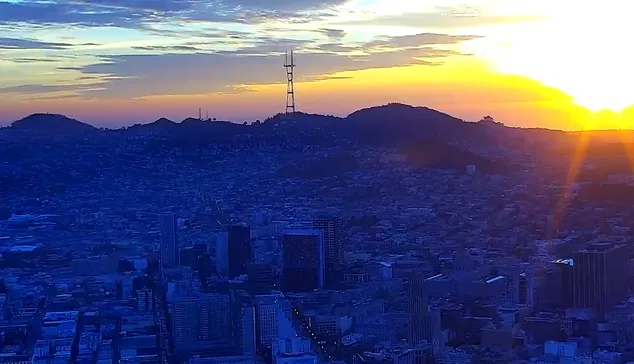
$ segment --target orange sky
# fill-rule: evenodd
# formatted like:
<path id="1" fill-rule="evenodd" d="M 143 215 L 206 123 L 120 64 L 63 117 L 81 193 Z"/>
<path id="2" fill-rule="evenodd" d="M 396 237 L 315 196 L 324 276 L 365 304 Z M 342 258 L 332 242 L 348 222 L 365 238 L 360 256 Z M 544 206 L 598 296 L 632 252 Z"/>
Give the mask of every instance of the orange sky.
<path id="1" fill-rule="evenodd" d="M 418 1 L 408 0 L 321 0 L 328 11 L 317 10 L 316 0 L 298 0 L 296 7 L 280 18 L 279 8 L 251 0 L 243 0 L 233 9 L 228 1 L 222 16 L 199 1 L 162 2 L 149 10 L 144 2 L 132 1 L 125 7 L 115 0 L 104 0 L 98 5 L 83 5 L 63 0 L 46 4 L 31 0 L 0 1 L 0 125 L 35 112 L 62 113 L 96 125 L 114 127 L 153 120 L 163 116 L 179 120 L 209 108 L 210 117 L 238 121 L 262 119 L 284 110 L 285 94 L 283 52 L 290 47 L 297 51 L 296 96 L 299 111 L 343 116 L 360 108 L 394 102 L 428 106 L 473 122 L 488 114 L 508 125 L 572 130 L 591 129 L 634 128 L 634 82 L 634 54 L 627 47 L 632 22 L 627 18 L 634 6 L 621 0 L 581 1 L 563 0 L 554 4 L 546 0 L 523 1 L 517 0 Z M 237 20 L 247 12 L 261 16 L 246 23 Z M 156 22 L 134 15 L 145 12 L 151 13 Z M 38 14 L 30 11 L 34 6 L 43 7 Z M 106 15 L 96 17 L 97 10 L 107 10 Z"/>
<path id="2" fill-rule="evenodd" d="M 488 70 L 483 64 L 465 65 L 465 59 L 456 59 L 454 64 L 450 62 L 442 66 L 413 66 L 338 73 L 334 79 L 310 82 L 300 82 L 295 85 L 298 109 L 305 112 L 344 115 L 363 107 L 391 102 L 400 102 L 431 107 L 470 121 L 476 121 L 485 115 L 491 115 L 508 125 L 564 129 L 568 130 L 618 128 L 634 128 L 633 107 L 622 113 L 611 111 L 592 112 L 581 106 L 575 104 L 572 97 L 552 87 L 547 87 L 532 79 L 520 76 L 504 75 Z M 199 95 L 162 95 L 145 97 L 134 100 L 107 99 L 103 100 L 79 100 L 74 98 L 66 99 L 16 101 L 3 106 L 6 114 L 20 116 L 26 110 L 62 113 L 99 125 L 113 127 L 154 120 L 162 116 L 172 117 L 176 120 L 189 116 L 196 116 L 199 108 L 208 109 L 211 117 L 241 121 L 261 119 L 284 110 L 285 84 L 253 86 L 248 90 L 241 92 L 203 94 Z"/>

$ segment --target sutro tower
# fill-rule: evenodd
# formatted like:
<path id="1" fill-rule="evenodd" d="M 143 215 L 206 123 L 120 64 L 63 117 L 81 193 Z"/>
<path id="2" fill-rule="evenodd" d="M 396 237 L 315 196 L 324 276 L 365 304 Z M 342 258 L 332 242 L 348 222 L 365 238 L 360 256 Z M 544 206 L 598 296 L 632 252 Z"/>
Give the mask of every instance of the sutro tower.
<path id="1" fill-rule="evenodd" d="M 295 106 L 294 87 L 293 83 L 294 69 L 295 65 L 294 62 L 293 51 L 291 50 L 286 52 L 285 56 L 286 56 L 284 67 L 286 68 L 287 78 L 287 86 L 286 109 L 287 114 L 295 112 Z"/>

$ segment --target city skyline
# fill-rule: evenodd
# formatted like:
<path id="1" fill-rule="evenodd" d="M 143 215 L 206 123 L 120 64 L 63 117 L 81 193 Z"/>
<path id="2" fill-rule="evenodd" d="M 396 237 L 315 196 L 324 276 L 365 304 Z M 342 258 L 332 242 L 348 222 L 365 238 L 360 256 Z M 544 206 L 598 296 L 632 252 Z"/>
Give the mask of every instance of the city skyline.
<path id="1" fill-rule="evenodd" d="M 617 0 L 576 2 L 564 1 L 554 5 L 542 0 L 532 2 L 483 0 L 430 2 L 361 0 L 332 0 L 266 3 L 222 0 L 211 3 L 200 1 L 123 2 L 107 0 L 97 2 L 21 0 L 0 2 L 0 64 L 3 70 L 0 126 L 35 112 L 62 113 L 97 126 L 116 127 L 151 121 L 163 116 L 177 120 L 197 114 L 198 108 L 209 109 L 210 117 L 238 122 L 259 120 L 284 110 L 285 81 L 283 65 L 285 51 L 292 48 L 297 53 L 296 86 L 298 111 L 313 113 L 344 115 L 363 107 L 395 102 L 428 106 L 472 122 L 487 114 L 511 126 L 575 129 L 634 128 L 634 95 L 627 90 L 634 80 L 628 68 L 633 56 L 625 47 L 630 4 Z"/>

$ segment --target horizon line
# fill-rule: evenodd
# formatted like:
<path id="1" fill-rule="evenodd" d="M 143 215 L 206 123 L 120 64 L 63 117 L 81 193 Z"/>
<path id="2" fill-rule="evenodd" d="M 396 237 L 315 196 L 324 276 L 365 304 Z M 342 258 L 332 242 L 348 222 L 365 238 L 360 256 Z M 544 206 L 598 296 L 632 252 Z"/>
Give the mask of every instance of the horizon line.
<path id="1" fill-rule="evenodd" d="M 19 119 L 14 120 L 5 125 L 0 125 L 0 130 L 10 128 L 17 122 L 36 115 L 40 115 L 61 116 L 90 126 L 98 130 L 109 131 L 119 131 L 136 126 L 148 125 L 164 119 L 176 125 L 180 125 L 187 120 L 199 120 L 203 122 L 229 123 L 233 124 L 250 126 L 255 125 L 258 120 L 262 123 L 267 120 L 280 116 L 296 114 L 330 117 L 338 119 L 346 119 L 351 115 L 359 111 L 397 105 L 415 108 L 424 108 L 438 112 L 466 123 L 479 123 L 484 117 L 477 121 L 471 121 L 456 117 L 448 113 L 422 105 L 415 105 L 398 102 L 390 102 L 383 104 L 363 107 L 353 111 L 344 116 L 340 116 L 333 114 L 311 113 L 300 111 L 296 111 L 290 114 L 283 112 L 279 112 L 263 119 L 247 119 L 243 121 L 238 121 L 209 118 L 203 119 L 192 116 L 186 117 L 180 121 L 176 121 L 170 118 L 162 116 L 154 120 L 145 122 L 137 122 L 115 128 L 99 126 L 65 114 L 46 112 L 35 112 L 27 115 Z M 598 131 L 627 132 L 627 131 L 634 132 L 634 128 L 630 129 L 613 128 L 601 129 L 584 129 L 568 130 L 544 127 L 535 127 L 511 126 L 499 121 L 494 118 L 495 122 L 506 128 L 526 130 L 534 130 L 555 131 L 567 133 L 577 133 Z"/>

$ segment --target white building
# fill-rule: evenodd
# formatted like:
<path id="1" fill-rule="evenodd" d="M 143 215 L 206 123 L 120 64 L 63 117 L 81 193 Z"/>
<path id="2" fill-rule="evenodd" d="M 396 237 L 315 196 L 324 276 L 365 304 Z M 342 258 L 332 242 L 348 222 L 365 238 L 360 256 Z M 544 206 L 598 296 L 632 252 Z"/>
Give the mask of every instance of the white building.
<path id="1" fill-rule="evenodd" d="M 284 295 L 278 291 L 269 295 L 259 295 L 255 297 L 256 315 L 256 321 L 259 331 L 258 344 L 265 347 L 271 347 L 278 338 L 278 315 L 283 314 L 281 308 L 281 301 L 284 300 Z"/>

